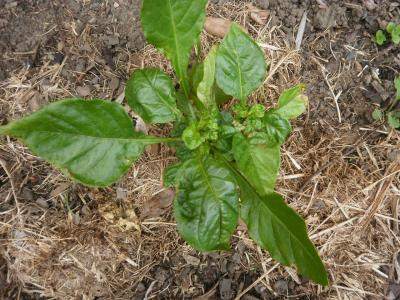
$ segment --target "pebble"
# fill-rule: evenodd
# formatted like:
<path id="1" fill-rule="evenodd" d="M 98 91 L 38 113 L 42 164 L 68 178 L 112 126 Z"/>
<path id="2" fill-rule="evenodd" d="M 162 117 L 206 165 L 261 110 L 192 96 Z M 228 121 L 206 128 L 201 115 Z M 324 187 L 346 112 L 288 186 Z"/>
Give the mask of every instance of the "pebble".
<path id="1" fill-rule="evenodd" d="M 112 77 L 110 83 L 110 85 L 109 86 L 112 91 L 113 91 L 117 90 L 120 84 L 120 80 L 116 77 Z"/>
<path id="2" fill-rule="evenodd" d="M 76 90 L 79 96 L 84 97 L 86 97 L 90 95 L 91 91 L 89 87 L 87 86 L 80 86 L 76 88 Z"/>
<path id="3" fill-rule="evenodd" d="M 43 198 L 39 198 L 36 200 L 36 204 L 42 208 L 46 209 L 49 208 L 49 205 L 47 201 Z"/>

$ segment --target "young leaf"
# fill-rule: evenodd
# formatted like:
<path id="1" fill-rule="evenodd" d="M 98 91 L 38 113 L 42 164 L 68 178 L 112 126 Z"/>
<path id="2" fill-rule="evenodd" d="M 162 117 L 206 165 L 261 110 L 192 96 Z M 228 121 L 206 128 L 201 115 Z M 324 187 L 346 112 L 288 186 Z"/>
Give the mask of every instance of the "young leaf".
<path id="1" fill-rule="evenodd" d="M 280 166 L 280 145 L 276 145 L 272 147 L 262 144 L 253 143 L 252 139 L 246 138 L 243 134 L 239 133 L 233 137 L 233 153 L 239 169 L 258 192 L 263 195 L 273 192 Z"/>
<path id="2" fill-rule="evenodd" d="M 186 96 L 189 96 L 189 85 L 187 71 L 191 49 L 198 39 L 203 27 L 205 16 L 205 7 L 208 0 L 144 0 L 143 3 L 141 17 L 143 30 L 144 34 L 148 41 L 162 51 L 172 63 L 177 75 L 181 81 Z"/>
<path id="3" fill-rule="evenodd" d="M 174 205 L 174 211 L 178 226 L 178 230 L 186 241 L 195 248 L 201 251 L 228 250 L 230 238 L 237 225 L 238 215 L 238 199 L 237 188 L 234 177 L 229 170 L 220 162 L 210 156 L 201 158 L 197 157 L 185 162 L 181 169 L 179 178 L 178 189 L 178 193 Z"/>
<path id="4" fill-rule="evenodd" d="M 281 195 L 273 193 L 263 196 L 259 195 L 236 169 L 230 166 L 231 171 L 234 173 L 238 184 L 240 188 L 240 217 L 246 223 L 250 237 L 263 248 L 269 251 L 272 257 L 284 265 L 290 265 L 294 264 L 297 266 L 299 273 L 322 285 L 328 285 L 327 272 L 315 248 L 307 236 L 307 231 L 305 223 L 297 213 L 285 204 Z"/>
<path id="5" fill-rule="evenodd" d="M 395 26 L 390 33 L 391 33 L 392 42 L 397 45 L 400 43 L 400 24 L 396 26 Z"/>
<path id="6" fill-rule="evenodd" d="M 126 96 L 129 106 L 147 123 L 167 123 L 173 121 L 180 115 L 180 111 L 177 109 L 176 102 L 175 89 L 172 81 L 169 76 L 159 69 L 143 69 L 135 71 L 130 79 L 127 83 L 126 90 Z"/>
<path id="7" fill-rule="evenodd" d="M 2 127 L 2 134 L 9 135 L 20 139 L 37 155 L 52 163 L 74 179 L 86 185 L 104 187 L 116 182 L 129 169 L 132 164 L 141 154 L 147 145 L 170 140 L 145 136 L 134 131 L 132 121 L 122 107 L 118 104 L 101 100 L 86 101 L 81 99 L 59 101 L 49 105 L 27 117 Z"/>
<path id="8" fill-rule="evenodd" d="M 400 128 L 400 111 L 392 111 L 387 114 L 387 118 L 389 126 L 396 129 L 399 128 Z"/>
<path id="9" fill-rule="evenodd" d="M 386 31 L 391 34 L 396 27 L 396 24 L 394 22 L 390 22 L 387 24 Z"/>
<path id="10" fill-rule="evenodd" d="M 400 99 L 400 76 L 398 77 L 396 77 L 394 81 L 394 83 L 396 91 L 396 100 L 399 101 Z"/>
<path id="11" fill-rule="evenodd" d="M 197 123 L 193 123 L 190 125 L 183 131 L 182 138 L 183 141 L 187 147 L 188 148 L 192 150 L 197 148 L 198 147 L 204 142 L 204 138 L 201 135 L 197 127 Z"/>
<path id="12" fill-rule="evenodd" d="M 378 30 L 375 35 L 375 41 L 379 46 L 383 45 L 386 41 L 387 40 L 385 35 L 383 31 L 382 30 Z"/>
<path id="13" fill-rule="evenodd" d="M 247 96 L 260 86 L 264 79 L 266 71 L 266 65 L 263 52 L 251 37 L 242 30 L 239 25 L 232 23 L 230 30 L 219 47 L 216 60 L 216 80 L 218 85 L 225 93 L 245 102 Z"/>
<path id="14" fill-rule="evenodd" d="M 306 111 L 308 103 L 308 98 L 301 93 L 305 90 L 305 86 L 300 84 L 289 89 L 283 92 L 278 101 L 278 107 L 274 112 L 278 114 L 283 118 L 288 119 L 293 119 L 297 117 Z"/>
<path id="15" fill-rule="evenodd" d="M 291 132 L 292 128 L 290 122 L 286 119 L 283 118 L 278 114 L 271 111 L 266 114 L 263 118 L 263 123 L 265 127 L 265 132 L 268 139 L 264 142 L 269 146 L 282 145 L 286 138 Z"/>
<path id="16" fill-rule="evenodd" d="M 383 114 L 382 110 L 381 110 L 377 108 L 373 111 L 372 116 L 372 118 L 376 121 L 380 121 L 382 119 L 383 115 Z"/>
<path id="17" fill-rule="evenodd" d="M 215 79 L 215 66 L 216 54 L 217 48 L 214 46 L 210 51 L 208 55 L 204 61 L 203 68 L 203 77 L 197 88 L 197 95 L 198 99 L 202 102 L 206 109 L 211 109 L 216 106 L 215 101 L 214 89 Z"/>

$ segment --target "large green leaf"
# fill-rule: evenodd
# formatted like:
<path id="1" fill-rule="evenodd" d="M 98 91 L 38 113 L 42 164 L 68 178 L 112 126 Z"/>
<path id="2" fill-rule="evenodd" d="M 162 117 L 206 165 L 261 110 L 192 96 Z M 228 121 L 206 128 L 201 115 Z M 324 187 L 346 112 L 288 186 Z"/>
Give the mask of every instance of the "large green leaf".
<path id="1" fill-rule="evenodd" d="M 176 102 L 175 89 L 172 81 L 169 76 L 159 69 L 144 69 L 135 71 L 130 79 L 127 83 L 126 90 L 126 96 L 128 103 L 135 112 L 147 123 L 167 123 L 173 121 L 180 115 L 180 111 L 177 109 Z"/>
<path id="2" fill-rule="evenodd" d="M 251 186 L 241 174 L 233 167 L 229 165 L 232 172 L 236 175 L 236 179 L 240 189 L 240 216 L 247 225 L 250 237 L 254 240 L 263 248 L 269 251 L 272 257 L 285 265 L 296 265 L 300 274 L 306 276 L 319 284 L 326 285 L 328 284 L 327 272 L 315 248 L 309 239 L 307 233 L 306 225 L 300 216 L 292 209 L 286 205 L 282 197 L 276 193 L 272 193 L 261 197 Z"/>
<path id="3" fill-rule="evenodd" d="M 59 101 L 49 105 L 27 117 L 9 124 L 1 128 L 1 134 L 9 135 L 20 139 L 37 155 L 52 163 L 74 179 L 87 185 L 94 186 L 107 186 L 117 181 L 129 169 L 132 164 L 142 153 L 146 145 L 172 140 L 145 136 L 134 131 L 132 121 L 122 107 L 118 104 L 101 100 L 86 101 L 81 99 Z"/>
<path id="4" fill-rule="evenodd" d="M 306 111 L 308 104 L 308 98 L 303 94 L 305 86 L 301 84 L 293 87 L 289 89 L 284 91 L 279 98 L 278 102 L 278 106 L 274 113 L 279 114 L 282 118 L 289 119 L 287 120 L 296 118 L 300 115 Z"/>
<path id="5" fill-rule="evenodd" d="M 250 138 L 246 138 L 242 133 L 237 133 L 233 139 L 233 153 L 239 169 L 258 192 L 262 195 L 268 194 L 274 191 L 276 181 L 280 165 L 280 144 L 270 147 L 264 143 L 259 143 Z"/>
<path id="6" fill-rule="evenodd" d="M 251 37 L 242 30 L 237 24 L 233 23 L 228 33 L 219 47 L 216 60 L 216 80 L 219 87 L 227 94 L 239 99 L 244 102 L 247 96 L 261 85 L 265 77 L 266 69 L 266 65 L 263 52 Z"/>
<path id="7" fill-rule="evenodd" d="M 229 243 L 231 235 L 236 228 L 238 217 L 238 197 L 237 188 L 234 177 L 229 170 L 220 162 L 210 156 L 202 158 L 196 157 L 185 162 L 179 172 L 178 194 L 175 200 L 174 209 L 179 231 L 186 241 L 195 248 L 202 251 L 226 250 L 229 249 Z"/>
<path id="8" fill-rule="evenodd" d="M 171 61 L 180 80 L 186 95 L 189 96 L 189 87 L 187 71 L 191 49 L 198 39 L 203 27 L 205 16 L 205 7 L 208 0 L 144 0 L 142 8 L 141 18 L 143 30 L 147 40 L 163 52 Z"/>
<path id="9" fill-rule="evenodd" d="M 265 128 L 266 138 L 266 144 L 269 146 L 282 145 L 285 140 L 290 133 L 292 129 L 289 121 L 283 118 L 279 115 L 271 111 L 263 117 L 263 124 Z"/>
<path id="10" fill-rule="evenodd" d="M 203 77 L 197 88 L 197 97 L 203 104 L 206 109 L 211 109 L 216 106 L 215 99 L 214 89 L 215 79 L 215 64 L 217 48 L 214 46 L 210 51 L 208 55 L 204 61 L 203 68 Z"/>

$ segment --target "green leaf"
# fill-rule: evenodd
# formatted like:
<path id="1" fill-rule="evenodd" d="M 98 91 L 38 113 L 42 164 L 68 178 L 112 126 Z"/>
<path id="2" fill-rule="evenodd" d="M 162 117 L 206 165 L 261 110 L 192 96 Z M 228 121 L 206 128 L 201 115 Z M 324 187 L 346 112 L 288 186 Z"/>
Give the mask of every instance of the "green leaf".
<path id="1" fill-rule="evenodd" d="M 392 111 L 387 114 L 387 118 L 389 126 L 396 129 L 399 128 L 400 128 L 400 111 Z"/>
<path id="2" fill-rule="evenodd" d="M 189 64 L 190 52 L 192 48 L 198 39 L 203 27 L 205 16 L 205 7 L 208 0 L 144 0 L 142 8 L 141 19 L 144 34 L 148 41 L 162 51 L 172 63 L 177 75 L 181 81 L 186 96 L 188 97 L 189 93 L 189 85 L 187 73 L 187 68 Z"/>
<path id="3" fill-rule="evenodd" d="M 204 138 L 201 135 L 197 127 L 197 123 L 193 123 L 190 125 L 183 131 L 182 138 L 183 141 L 187 147 L 188 148 L 192 150 L 197 148 L 204 142 Z"/>
<path id="4" fill-rule="evenodd" d="M 263 248 L 269 251 L 272 257 L 284 265 L 296 265 L 299 273 L 322 285 L 328 285 L 327 272 L 315 248 L 307 236 L 307 231 L 305 223 L 299 215 L 292 209 L 286 205 L 282 197 L 276 193 L 272 193 L 264 196 L 260 196 L 234 167 L 230 166 L 231 170 L 235 176 L 240 189 L 240 217 L 246 223 L 250 237 Z"/>
<path id="5" fill-rule="evenodd" d="M 239 169 L 257 191 L 262 195 L 268 194 L 274 191 L 276 181 L 280 165 L 280 144 L 272 147 L 262 144 L 254 143 L 253 139 L 246 138 L 243 134 L 239 133 L 233 137 L 233 153 Z"/>
<path id="6" fill-rule="evenodd" d="M 143 69 L 135 71 L 126 86 L 126 96 L 129 106 L 147 123 L 166 123 L 174 121 L 181 114 L 176 105 L 175 89 L 172 80 L 162 70 L 156 69 Z"/>
<path id="7" fill-rule="evenodd" d="M 391 35 L 393 43 L 397 45 L 400 43 L 400 24 L 393 28 L 392 32 L 391 30 Z"/>
<path id="8" fill-rule="evenodd" d="M 215 101 L 214 89 L 215 79 L 215 66 L 217 47 L 214 46 L 210 51 L 208 55 L 204 61 L 203 68 L 203 77 L 197 88 L 197 97 L 203 104 L 206 109 L 211 109 L 216 106 Z"/>
<path id="9" fill-rule="evenodd" d="M 383 114 L 382 110 L 381 110 L 377 108 L 373 111 L 372 116 L 372 118 L 376 121 L 380 121 L 382 119 L 383 115 Z"/>
<path id="10" fill-rule="evenodd" d="M 145 136 L 140 133 L 134 131 L 132 122 L 128 115 L 120 104 L 98 100 L 87 101 L 80 99 L 70 99 L 61 101 L 51 104 L 27 117 L 9 124 L 2 128 L 2 133 L 21 139 L 34 153 L 53 164 L 74 179 L 86 185 L 105 187 L 115 182 L 129 169 L 132 164 L 142 153 L 146 145 L 173 140 Z"/>
<path id="11" fill-rule="evenodd" d="M 216 60 L 216 80 L 219 87 L 227 94 L 239 99 L 244 103 L 247 97 L 262 84 L 265 77 L 266 69 L 266 65 L 263 52 L 253 39 L 241 29 L 239 25 L 232 23 L 230 30 L 219 47 Z"/>
<path id="12" fill-rule="evenodd" d="M 293 87 L 283 92 L 278 101 L 278 107 L 274 112 L 278 114 L 283 118 L 288 119 L 288 120 L 296 118 L 306 111 L 308 104 L 308 98 L 302 94 L 304 92 L 305 86 L 301 84 Z"/>
<path id="13" fill-rule="evenodd" d="M 387 24 L 386 31 L 391 34 L 396 27 L 396 24 L 394 22 L 390 22 Z"/>
<path id="14" fill-rule="evenodd" d="M 394 81 L 394 83 L 396 91 L 396 99 L 397 101 L 400 100 L 400 77 L 396 77 Z"/>
<path id="15" fill-rule="evenodd" d="M 174 211 L 178 226 L 178 230 L 186 241 L 195 248 L 201 251 L 228 250 L 230 238 L 236 227 L 238 219 L 238 194 L 235 179 L 229 170 L 220 162 L 210 156 L 202 158 L 198 157 L 185 162 L 181 169 L 179 178 L 178 193 L 174 205 Z"/>
<path id="16" fill-rule="evenodd" d="M 171 165 L 166 168 L 163 173 L 163 183 L 164 187 L 172 187 L 176 185 L 178 181 L 179 175 L 179 171 L 181 170 L 182 164 L 183 163 L 178 163 Z"/>
<path id="17" fill-rule="evenodd" d="M 279 114 L 269 111 L 263 118 L 263 123 L 265 127 L 265 132 L 267 136 L 267 140 L 264 142 L 269 146 L 282 145 L 292 130 L 290 122 L 286 119 L 282 118 Z"/>
<path id="18" fill-rule="evenodd" d="M 375 35 L 375 41 L 379 46 L 383 45 L 386 41 L 387 40 L 385 35 L 383 31 L 382 30 L 378 30 Z"/>

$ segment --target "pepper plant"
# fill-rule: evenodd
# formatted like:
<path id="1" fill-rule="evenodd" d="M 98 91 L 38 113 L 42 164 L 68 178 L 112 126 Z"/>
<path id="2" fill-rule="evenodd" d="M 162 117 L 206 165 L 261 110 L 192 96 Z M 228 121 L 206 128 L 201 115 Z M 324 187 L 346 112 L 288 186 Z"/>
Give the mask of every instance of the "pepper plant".
<path id="1" fill-rule="evenodd" d="M 234 23 L 220 45 L 213 47 L 205 58 L 204 62 L 194 62 L 189 69 L 192 48 L 198 43 L 205 18 L 207 0 L 144 0 L 141 14 L 143 31 L 148 41 L 160 50 L 171 62 L 177 78 L 176 83 L 161 69 L 147 68 L 135 71 L 126 86 L 126 98 L 129 105 L 147 124 L 174 123 L 170 137 L 156 137 L 134 131 L 133 122 L 120 104 L 111 101 L 99 100 L 68 99 L 53 103 L 22 119 L 0 127 L 0 133 L 20 139 L 25 144 L 37 155 L 44 158 L 73 179 L 88 186 L 103 187 L 111 185 L 127 172 L 148 145 L 156 143 L 165 143 L 175 148 L 179 163 L 168 167 L 164 174 L 164 186 L 176 186 L 177 194 L 174 204 L 174 212 L 180 234 L 192 246 L 201 251 L 229 250 L 231 237 L 237 226 L 239 218 L 246 224 L 248 233 L 253 240 L 263 248 L 269 251 L 272 257 L 285 265 L 296 265 L 299 273 L 323 285 L 328 283 L 327 274 L 315 248 L 308 238 L 305 224 L 301 217 L 294 212 L 274 190 L 280 164 L 280 148 L 291 131 L 290 120 L 303 113 L 307 105 L 307 97 L 303 95 L 304 86 L 299 85 L 283 92 L 274 108 L 267 111 L 262 104 L 249 105 L 248 98 L 264 81 L 267 68 L 262 50 L 240 26 Z M 228 99 L 234 99 L 230 110 L 220 110 L 221 105 Z"/>
<path id="2" fill-rule="evenodd" d="M 400 128 L 400 109 L 398 108 L 398 104 L 400 100 L 400 77 L 396 77 L 394 81 L 394 85 L 396 90 L 396 92 L 395 96 L 386 108 L 386 109 L 383 110 L 379 108 L 375 109 L 372 114 L 373 119 L 377 121 L 382 121 L 386 116 L 387 123 L 390 127 L 395 129 Z"/>

